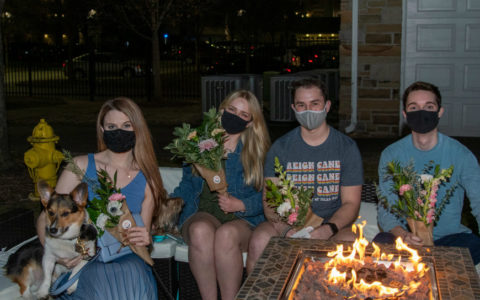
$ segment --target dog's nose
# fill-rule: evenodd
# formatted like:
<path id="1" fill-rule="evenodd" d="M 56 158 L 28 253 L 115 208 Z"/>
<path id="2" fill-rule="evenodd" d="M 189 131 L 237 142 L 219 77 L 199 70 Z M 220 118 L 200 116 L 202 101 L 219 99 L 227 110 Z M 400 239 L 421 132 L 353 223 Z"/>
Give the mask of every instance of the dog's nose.
<path id="1" fill-rule="evenodd" d="M 56 234 L 58 231 L 58 229 L 56 228 L 51 228 L 49 229 L 51 234 Z"/>

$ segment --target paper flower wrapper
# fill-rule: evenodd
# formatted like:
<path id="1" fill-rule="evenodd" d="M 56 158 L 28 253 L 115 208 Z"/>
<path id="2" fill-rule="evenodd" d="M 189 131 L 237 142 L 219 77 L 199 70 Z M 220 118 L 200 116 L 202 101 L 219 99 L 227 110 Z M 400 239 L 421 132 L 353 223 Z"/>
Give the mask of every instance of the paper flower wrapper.
<path id="1" fill-rule="evenodd" d="M 133 252 L 141 258 L 148 264 L 152 267 L 154 263 L 146 246 L 140 246 L 129 244 L 124 244 L 124 239 L 122 235 L 128 229 L 136 226 L 136 223 L 126 203 L 124 201 L 121 208 L 123 213 L 120 217 L 119 222 L 116 227 L 110 228 L 105 228 L 106 230 L 120 242 L 121 242 L 123 246 L 129 246 Z"/>
<path id="2" fill-rule="evenodd" d="M 227 189 L 228 185 L 226 179 L 225 172 L 223 168 L 217 171 L 207 168 L 198 164 L 194 163 L 195 168 L 199 173 L 206 181 L 209 187 L 210 191 L 215 191 L 223 195 L 227 194 Z"/>
<path id="3" fill-rule="evenodd" d="M 407 218 L 407 222 L 412 233 L 422 239 L 424 246 L 432 246 L 434 245 L 433 240 L 433 227 L 430 223 L 428 226 L 422 221 L 415 220 L 412 218 Z"/>
<path id="4" fill-rule="evenodd" d="M 309 208 L 305 219 L 305 223 L 302 226 L 296 227 L 295 226 L 296 230 L 299 230 L 303 228 L 309 227 L 309 226 L 315 229 L 319 227 L 323 224 L 324 219 L 321 217 L 320 217 L 314 213 L 313 212 L 309 206 Z"/>

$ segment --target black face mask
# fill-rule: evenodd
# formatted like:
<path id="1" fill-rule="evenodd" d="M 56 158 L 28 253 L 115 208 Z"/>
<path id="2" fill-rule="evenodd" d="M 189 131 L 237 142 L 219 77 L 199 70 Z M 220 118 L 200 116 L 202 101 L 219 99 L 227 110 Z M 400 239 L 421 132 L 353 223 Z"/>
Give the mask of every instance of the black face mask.
<path id="1" fill-rule="evenodd" d="M 246 121 L 238 116 L 234 114 L 230 113 L 226 110 L 224 110 L 221 119 L 222 126 L 228 134 L 236 134 L 241 132 L 244 131 L 249 121 Z"/>
<path id="2" fill-rule="evenodd" d="M 118 153 L 122 153 L 128 151 L 134 147 L 136 139 L 135 138 L 135 131 L 128 131 L 120 129 L 105 131 L 103 133 L 103 138 L 107 148 L 114 152 Z"/>
<path id="3" fill-rule="evenodd" d="M 415 132 L 420 133 L 427 133 L 431 131 L 436 128 L 439 122 L 438 111 L 417 110 L 417 111 L 406 112 L 408 126 Z"/>

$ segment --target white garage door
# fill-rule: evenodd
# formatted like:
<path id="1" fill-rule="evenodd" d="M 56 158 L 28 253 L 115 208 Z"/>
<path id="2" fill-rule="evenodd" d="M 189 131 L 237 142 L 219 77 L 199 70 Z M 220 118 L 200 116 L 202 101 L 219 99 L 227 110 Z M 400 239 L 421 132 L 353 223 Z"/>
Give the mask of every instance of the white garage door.
<path id="1" fill-rule="evenodd" d="M 402 59 L 403 68 L 402 91 L 411 83 L 418 80 L 430 82 L 440 87 L 445 112 L 439 126 L 441 132 L 453 136 L 480 136 L 480 0 L 405 0 L 404 5 L 403 31 L 404 33 Z"/>

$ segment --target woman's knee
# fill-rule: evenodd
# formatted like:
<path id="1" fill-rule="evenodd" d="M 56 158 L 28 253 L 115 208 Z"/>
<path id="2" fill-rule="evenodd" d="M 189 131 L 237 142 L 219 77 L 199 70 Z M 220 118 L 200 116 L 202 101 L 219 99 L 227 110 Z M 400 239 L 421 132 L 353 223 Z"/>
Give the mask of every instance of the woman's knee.
<path id="1" fill-rule="evenodd" d="M 209 240 L 213 241 L 215 233 L 215 227 L 208 223 L 208 222 L 199 221 L 191 224 L 188 228 L 189 241 L 192 246 L 198 246 L 205 245 Z"/>
<path id="2" fill-rule="evenodd" d="M 248 224 L 240 222 L 228 222 L 219 227 L 215 233 L 215 247 L 221 250 L 224 249 L 240 248 L 238 249 L 244 248 L 246 251 L 248 246 L 248 241 L 252 233 L 252 231 Z"/>

